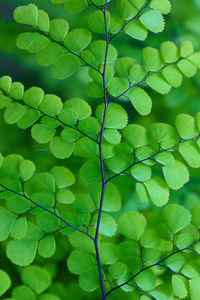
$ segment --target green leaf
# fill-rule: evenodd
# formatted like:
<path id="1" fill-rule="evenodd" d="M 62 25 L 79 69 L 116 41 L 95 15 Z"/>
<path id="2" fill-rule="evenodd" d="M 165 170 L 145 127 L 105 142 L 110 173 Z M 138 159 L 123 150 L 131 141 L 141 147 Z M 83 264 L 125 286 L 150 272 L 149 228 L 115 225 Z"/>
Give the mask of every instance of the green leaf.
<path id="1" fill-rule="evenodd" d="M 123 136 L 126 141 L 131 145 L 137 148 L 138 147 L 144 146 L 147 145 L 147 135 L 146 130 L 143 126 L 135 124 L 130 124 L 125 128 L 123 130 Z"/>
<path id="2" fill-rule="evenodd" d="M 69 235 L 69 241 L 71 245 L 75 248 L 80 249 L 86 252 L 93 253 L 93 254 L 95 253 L 94 244 L 92 240 L 90 239 L 85 235 L 77 231 L 75 231 L 75 232 Z"/>
<path id="3" fill-rule="evenodd" d="M 103 211 L 110 212 L 115 212 L 120 210 L 121 206 L 121 197 L 119 192 L 115 185 L 111 183 L 107 183 L 104 195 Z M 94 200 L 99 207 L 100 199 L 101 195 L 102 185 L 101 183 L 97 183 L 97 184 L 93 186 L 91 190 L 91 194 Z"/>
<path id="4" fill-rule="evenodd" d="M 54 166 L 51 170 L 51 172 L 55 180 L 56 184 L 58 188 L 64 188 L 73 185 L 75 182 L 75 178 L 73 174 L 68 168 L 60 166 Z"/>
<path id="5" fill-rule="evenodd" d="M 73 109 L 77 115 L 77 117 L 80 121 L 81 120 L 88 118 L 91 115 L 92 111 L 90 105 L 84 100 L 80 98 L 70 98 L 72 99 L 68 99 L 64 104 L 64 109 L 69 108 Z"/>
<path id="6" fill-rule="evenodd" d="M 3 241 L 7 239 L 12 229 L 16 219 L 16 215 L 2 207 L 0 207 L 0 241 Z"/>
<path id="7" fill-rule="evenodd" d="M 5 122 L 9 124 L 14 124 L 19 121 L 25 112 L 26 110 L 26 108 L 20 104 L 16 103 L 12 103 L 8 105 L 5 110 L 4 115 Z"/>
<path id="8" fill-rule="evenodd" d="M 63 41 L 67 34 L 69 29 L 69 25 L 67 21 L 63 19 L 55 19 L 50 22 L 50 26 L 49 33 L 50 37 L 57 41 Z"/>
<path id="9" fill-rule="evenodd" d="M 56 195 L 56 199 L 59 203 L 70 204 L 74 202 L 75 198 L 74 194 L 71 191 L 67 189 L 59 189 Z"/>
<path id="10" fill-rule="evenodd" d="M 77 117 L 76 113 L 73 109 L 69 108 L 64 108 L 66 109 L 62 109 L 58 116 L 60 120 L 66 124 L 71 125 L 69 126 L 73 126 L 75 125 L 77 121 Z"/>
<path id="11" fill-rule="evenodd" d="M 164 63 L 162 59 L 158 50 L 154 48 L 148 47 L 147 47 L 143 49 L 141 53 L 142 60 L 150 72 L 151 71 L 157 71 L 161 69 L 164 65 Z"/>
<path id="12" fill-rule="evenodd" d="M 180 56 L 179 51 L 177 47 L 173 42 L 168 41 L 161 43 L 161 53 L 163 60 L 164 58 L 165 63 L 173 63 L 179 60 Z"/>
<path id="13" fill-rule="evenodd" d="M 190 55 L 188 59 L 192 62 L 192 64 L 198 68 L 200 68 L 200 61 L 199 63 L 200 56 L 200 52 L 195 52 L 197 53 L 192 53 L 194 54 Z"/>
<path id="14" fill-rule="evenodd" d="M 40 256 L 47 258 L 51 257 L 55 252 L 56 248 L 56 245 L 54 236 L 50 235 L 49 235 L 45 237 L 40 240 L 38 247 L 38 252 Z"/>
<path id="15" fill-rule="evenodd" d="M 146 181 L 150 179 L 152 175 L 152 173 L 151 169 L 148 165 L 142 164 L 137 164 L 130 168 L 131 172 L 131 173 L 134 178 L 139 181 Z"/>
<path id="16" fill-rule="evenodd" d="M 49 94 L 45 95 L 42 101 L 39 106 L 40 110 L 46 114 L 51 115 L 49 116 L 54 116 L 58 114 L 61 110 L 63 106 L 63 104 L 60 98 L 55 95 L 52 95 Z"/>
<path id="17" fill-rule="evenodd" d="M 131 101 L 132 104 L 138 113 L 143 116 L 148 115 L 151 111 L 152 105 L 152 101 L 149 95 L 142 89 L 138 87 L 135 88 L 130 90 L 132 91 L 129 92 L 129 97 Z"/>
<path id="18" fill-rule="evenodd" d="M 126 237 L 135 240 L 139 240 L 146 227 L 146 220 L 144 216 L 138 212 L 130 212 L 123 214 L 119 219 L 118 223 L 119 233 L 120 233 Z"/>
<path id="19" fill-rule="evenodd" d="M 198 135 L 198 132 L 196 127 L 195 120 L 191 115 L 182 113 L 178 115 L 175 120 L 175 124 L 179 134 L 183 139 L 189 139 L 193 138 Z"/>
<path id="20" fill-rule="evenodd" d="M 27 300 L 36 300 L 36 296 L 32 289 L 31 290 L 28 286 L 22 285 L 20 285 L 13 289 L 12 293 L 12 297 L 13 296 L 15 300 L 22 300 L 20 299 Z"/>
<path id="21" fill-rule="evenodd" d="M 65 79 L 70 76 L 76 71 L 77 71 L 80 66 L 80 62 L 79 62 L 78 58 L 73 55 L 69 53 L 70 54 L 66 54 L 59 59 L 53 66 L 53 74 L 56 79 L 60 79 L 61 80 Z"/>
<path id="22" fill-rule="evenodd" d="M 103 86 L 99 84 L 94 81 L 90 81 L 87 86 L 87 94 L 89 97 L 96 98 L 101 98 L 105 95 L 104 94 Z"/>
<path id="23" fill-rule="evenodd" d="M 144 80 L 144 79 L 147 75 L 147 71 L 144 67 L 139 64 L 134 64 L 130 69 L 130 76 L 129 74 L 130 79 L 133 83 L 137 83 Z"/>
<path id="24" fill-rule="evenodd" d="M 182 41 L 180 47 L 180 53 L 181 57 L 188 57 L 190 55 L 194 52 L 194 48 L 192 43 L 190 41 L 184 40 L 186 41 Z"/>
<path id="25" fill-rule="evenodd" d="M 95 206 L 92 198 L 90 195 L 91 194 L 81 193 L 77 193 L 76 195 L 75 193 L 75 198 L 74 207 L 83 212 L 93 212 L 95 210 Z"/>
<path id="26" fill-rule="evenodd" d="M 13 82 L 15 83 L 12 83 L 9 94 L 10 94 L 10 96 L 17 100 L 22 100 L 24 93 L 24 85 L 22 83 L 18 82 Z"/>
<path id="27" fill-rule="evenodd" d="M 154 205 L 159 206 L 159 207 L 164 205 L 168 202 L 169 198 L 169 191 L 167 186 L 163 179 L 159 178 L 152 178 L 144 183 L 149 193 L 151 201 L 152 201 Z"/>
<path id="28" fill-rule="evenodd" d="M 114 78 L 113 78 L 108 87 L 108 91 L 110 95 L 115 96 L 113 97 L 120 95 L 126 91 L 128 89 L 129 85 L 128 86 L 128 81 L 123 78 L 120 78 L 116 77 Z"/>
<path id="29" fill-rule="evenodd" d="M 46 37 L 42 35 L 41 35 L 37 32 L 26 32 L 18 35 L 16 43 L 18 48 L 24 50 L 28 51 L 30 53 L 37 53 L 39 52 L 50 44 L 50 40 Z"/>
<path id="30" fill-rule="evenodd" d="M 168 84 L 162 75 L 162 74 L 157 73 L 159 74 L 154 74 L 148 77 L 145 81 L 149 87 L 150 87 L 157 92 L 164 95 L 164 94 L 168 94 L 171 89 L 171 85 Z"/>
<path id="31" fill-rule="evenodd" d="M 5 96 L 0 94 L 0 109 L 4 109 L 6 107 L 11 103 L 11 99 Z"/>
<path id="32" fill-rule="evenodd" d="M 96 266 L 86 272 L 81 274 L 79 278 L 79 284 L 82 290 L 83 290 L 87 292 L 92 292 L 96 290 L 99 286 L 100 285 L 99 278 L 98 270 L 97 270 Z"/>
<path id="33" fill-rule="evenodd" d="M 130 2 L 138 9 L 139 9 L 145 4 L 145 0 L 131 0 Z"/>
<path id="34" fill-rule="evenodd" d="M 87 117 L 89 118 L 79 121 L 78 125 L 78 129 L 85 133 L 86 134 L 90 136 L 96 137 L 96 136 L 99 132 L 101 128 L 99 123 L 97 119 L 93 117 Z"/>
<path id="35" fill-rule="evenodd" d="M 164 210 L 164 216 L 167 223 L 169 227 L 173 233 L 177 233 L 178 232 L 187 226 L 191 221 L 191 215 L 189 211 L 185 208 L 184 207 L 177 204 L 169 204 Z"/>
<path id="36" fill-rule="evenodd" d="M 168 14 L 170 12 L 171 8 L 171 4 L 169 0 L 165 0 L 159 1 L 161 0 L 152 0 L 150 3 L 150 7 L 154 9 L 156 9 L 162 13 L 163 14 Z"/>
<path id="37" fill-rule="evenodd" d="M 67 12 L 72 13 L 77 13 L 85 9 L 86 7 L 87 9 L 88 4 L 87 0 L 66 0 L 65 7 L 67 11 Z"/>
<path id="38" fill-rule="evenodd" d="M 154 297 L 155 297 L 156 300 L 160 299 L 165 300 L 173 300 L 173 298 L 174 298 L 172 293 L 171 288 L 169 285 L 165 284 L 161 284 L 157 286 L 149 293 Z"/>
<path id="39" fill-rule="evenodd" d="M 38 227 L 39 226 L 37 226 L 32 222 L 27 222 L 27 231 L 25 237 L 22 239 L 32 241 L 37 241 L 42 237 L 42 233 Z"/>
<path id="40" fill-rule="evenodd" d="M 185 184 L 189 181 L 189 173 L 187 168 L 184 164 L 184 163 L 180 161 L 175 160 L 167 164 L 162 168 L 164 177 L 168 186 L 174 190 L 177 190 L 181 188 Z"/>
<path id="41" fill-rule="evenodd" d="M 56 137 L 53 138 L 50 143 L 50 150 L 53 155 L 57 158 L 60 159 L 64 159 L 70 157 L 74 149 L 74 143 L 72 142 L 66 142 L 61 139 L 61 138 L 56 136 Z"/>
<path id="42" fill-rule="evenodd" d="M 3 163 L 4 158 L 2 154 L 0 152 L 0 169 Z"/>
<path id="43" fill-rule="evenodd" d="M 160 143 L 162 141 L 172 137 L 175 135 L 175 132 L 173 127 L 167 124 L 163 123 L 154 123 L 150 126 L 149 131 L 149 132 L 152 138 L 158 143 Z"/>
<path id="44" fill-rule="evenodd" d="M 36 216 L 36 221 L 39 228 L 45 232 L 52 232 L 58 229 L 59 223 L 60 223 L 60 219 L 56 216 L 48 212 L 44 212 Z"/>
<path id="45" fill-rule="evenodd" d="M 37 108 L 42 101 L 44 96 L 44 91 L 40 88 L 36 87 L 32 87 L 25 91 L 23 99 L 24 103 L 25 103 L 31 106 L 32 107 Z"/>
<path id="46" fill-rule="evenodd" d="M 50 274 L 45 269 L 38 266 L 30 266 L 22 271 L 21 276 L 23 283 L 27 284 L 32 289 L 38 294 L 42 293 L 45 290 L 50 286 L 51 282 Z"/>
<path id="47" fill-rule="evenodd" d="M 104 135 L 103 135 L 104 137 L 107 141 L 108 142 L 111 144 L 114 144 L 115 145 L 120 143 L 121 141 L 121 135 L 118 130 L 114 129 L 105 129 L 104 131 Z"/>
<path id="48" fill-rule="evenodd" d="M 196 277 L 198 278 L 194 278 L 189 281 L 190 294 L 191 300 L 198 300 L 198 299 L 200 292 L 200 277 Z"/>
<path id="49" fill-rule="evenodd" d="M 117 225 L 115 219 L 108 214 L 106 213 L 102 213 L 100 226 L 99 229 L 99 233 L 103 235 L 103 236 L 107 236 L 109 237 L 114 236 L 117 230 Z"/>
<path id="50" fill-rule="evenodd" d="M 36 168 L 33 162 L 29 160 L 24 160 L 20 163 L 19 168 L 20 177 L 21 177 L 23 181 L 26 181 L 32 177 L 36 169 Z"/>
<path id="51" fill-rule="evenodd" d="M 38 10 L 38 14 L 37 25 L 40 30 L 44 32 L 49 32 L 49 29 L 50 23 L 48 14 L 44 11 L 42 10 Z"/>
<path id="52" fill-rule="evenodd" d="M 124 129 L 122 128 L 126 127 L 128 120 L 127 114 L 123 107 L 122 108 L 119 104 L 113 103 L 112 103 L 108 106 L 107 110 L 107 114 L 105 124 L 105 128 L 120 129 Z M 102 124 L 103 120 L 104 113 L 104 109 L 105 105 L 104 104 L 100 104 L 97 108 L 96 111 L 96 115 L 100 123 Z"/>
<path id="53" fill-rule="evenodd" d="M 0 296 L 1 296 L 10 288 L 11 284 L 11 280 L 9 276 L 4 270 L 0 270 L 0 279 L 1 277 L 0 286 Z"/>
<path id="54" fill-rule="evenodd" d="M 180 253 L 177 253 L 177 254 L 166 259 L 166 263 L 168 267 L 172 270 L 176 272 L 179 272 L 182 268 L 186 260 L 185 259 Z"/>
<path id="55" fill-rule="evenodd" d="M 104 15 L 100 10 L 97 10 L 90 14 L 88 21 L 89 26 L 93 32 L 99 33 L 103 33 L 105 32 L 105 28 Z M 111 17 L 109 11 L 106 11 L 107 30 L 108 29 L 109 31 L 110 21 Z"/>
<path id="56" fill-rule="evenodd" d="M 138 197 L 138 199 L 142 202 L 148 202 L 150 198 L 147 190 L 145 186 L 143 185 L 145 184 L 140 183 L 136 183 L 136 193 Z"/>
<path id="57" fill-rule="evenodd" d="M 49 209 L 53 206 L 55 198 L 54 194 L 49 192 L 44 192 L 44 191 L 42 192 L 37 192 L 31 195 L 31 199 L 37 204 L 43 207 L 44 208 Z M 35 214 L 43 212 L 43 209 L 39 208 L 36 208 L 33 213 Z"/>
<path id="58" fill-rule="evenodd" d="M 164 29 L 164 20 L 162 14 L 157 10 L 149 10 L 142 14 L 142 15 L 139 19 L 148 30 L 154 33 L 158 33 L 163 31 Z"/>
<path id="59" fill-rule="evenodd" d="M 97 155 L 98 149 L 97 144 L 92 141 L 93 140 L 88 140 L 88 138 L 86 137 L 84 137 L 80 139 L 75 143 L 75 146 L 73 154 L 77 156 L 84 157 L 89 157 L 96 158 L 96 153 Z"/>
<path id="60" fill-rule="evenodd" d="M 172 65 L 174 66 L 169 66 L 163 69 L 162 73 L 164 77 L 170 85 L 176 88 L 180 86 L 182 82 L 182 75 L 178 68 L 177 67 L 177 66 Z"/>
<path id="61" fill-rule="evenodd" d="M 89 160 L 83 164 L 80 169 L 80 177 L 85 184 L 93 184 L 97 182 L 101 177 L 100 166 L 98 161 L 96 160 Z"/>
<path id="62" fill-rule="evenodd" d="M 80 135 L 77 131 L 71 128 L 66 128 L 61 132 L 61 136 L 62 138 L 66 143 L 75 142 L 77 141 Z"/>
<path id="63" fill-rule="evenodd" d="M 101 40 L 97 40 L 93 42 L 92 42 L 90 46 L 90 48 L 92 52 L 98 61 L 98 62 L 103 63 L 104 63 L 105 58 L 106 46 L 106 41 Z M 110 63 L 115 61 L 117 57 L 117 53 L 118 55 L 116 48 L 110 44 L 109 45 L 107 56 L 107 63 Z"/>
<path id="64" fill-rule="evenodd" d="M 183 157 L 184 159 L 190 167 L 195 168 L 199 168 L 200 166 L 200 150 L 196 143 L 193 141 L 188 141 L 188 142 L 180 144 L 179 147 L 179 151 Z"/>
<path id="65" fill-rule="evenodd" d="M 12 82 L 12 78 L 9 76 L 2 76 L 0 79 L 0 88 L 5 92 L 7 93 L 5 94 L 9 94 Z"/>
<path id="66" fill-rule="evenodd" d="M 41 124 L 36 124 L 32 127 L 31 132 L 32 138 L 36 141 L 41 144 L 44 144 L 50 142 L 53 138 L 56 131 L 56 130 L 49 127 L 45 125 Z"/>
<path id="67" fill-rule="evenodd" d="M 179 61 L 177 65 L 178 67 L 185 76 L 189 78 L 194 76 L 196 74 L 197 70 L 197 69 L 189 60 L 185 59 L 181 60 L 180 63 Z"/>
<path id="68" fill-rule="evenodd" d="M 118 32 L 123 26 L 124 22 L 123 19 L 117 16 L 116 17 L 112 17 L 110 23 L 110 32 L 114 34 Z"/>
<path id="69" fill-rule="evenodd" d="M 124 155 L 116 155 L 112 157 L 106 159 L 105 163 L 106 167 L 116 173 L 120 173 L 121 172 L 127 168 L 128 168 L 131 162 L 129 158 L 122 156 Z"/>
<path id="70" fill-rule="evenodd" d="M 14 18 L 16 22 L 29 25 L 36 26 L 37 26 L 38 15 L 38 11 L 37 6 L 33 4 L 30 4 L 26 6 L 20 6 L 15 9 L 14 14 Z"/>
<path id="71" fill-rule="evenodd" d="M 106 242 L 102 242 L 100 245 L 99 249 L 100 255 L 100 259 L 103 265 L 104 264 L 111 264 L 115 263 L 118 259 L 118 257 L 117 246 L 113 243 Z"/>
<path id="72" fill-rule="evenodd" d="M 81 250 L 73 250 L 67 260 L 67 265 L 71 273 L 75 274 L 79 274 L 78 275 L 88 271 L 92 269 L 95 263 L 94 259 L 92 255 L 85 252 Z"/>
<path id="73" fill-rule="evenodd" d="M 125 28 L 125 33 L 135 39 L 140 41 L 144 41 L 147 38 L 148 32 L 144 25 L 142 24 L 140 20 L 134 19 L 136 20 L 131 21 Z"/>
<path id="74" fill-rule="evenodd" d="M 128 0 L 119 0 L 117 4 L 117 9 L 118 15 L 124 19 L 125 20 L 127 20 L 133 18 L 137 13 L 137 9 L 132 5 L 131 4 Z"/>
<path id="75" fill-rule="evenodd" d="M 26 212 L 30 207 L 30 203 L 27 199 L 23 198 L 20 196 L 17 195 L 13 197 L 12 198 L 7 200 L 7 205 L 8 209 L 15 213 L 20 214 Z"/>
<path id="76" fill-rule="evenodd" d="M 120 57 L 122 58 L 118 58 L 115 63 L 115 70 L 116 72 L 119 77 L 123 77 L 128 78 L 129 76 L 130 70 L 133 65 L 137 63 L 137 61 L 131 57 Z"/>
<path id="77" fill-rule="evenodd" d="M 26 217 L 20 217 L 22 218 L 17 219 L 13 227 L 11 232 L 11 236 L 15 239 L 20 239 L 24 238 L 27 232 L 27 221 Z"/>
<path id="78" fill-rule="evenodd" d="M 156 287 L 156 277 L 152 270 L 148 269 L 139 274 L 135 279 L 135 281 L 140 288 L 145 291 L 149 291 Z"/>
<path id="79" fill-rule="evenodd" d="M 109 272 L 113 279 L 118 279 L 122 277 L 127 271 L 127 266 L 125 264 L 120 262 L 117 262 L 109 266 Z"/>
<path id="80" fill-rule="evenodd" d="M 60 297 L 56 296 L 55 294 L 45 293 L 46 294 L 42 294 L 39 299 L 42 300 L 60 300 Z"/>
<path id="81" fill-rule="evenodd" d="M 90 31 L 86 30 L 88 29 L 77 28 L 72 31 L 68 33 L 67 37 L 65 38 L 64 45 L 71 51 L 78 53 L 82 52 L 90 43 L 92 38 Z"/>
<path id="82" fill-rule="evenodd" d="M 10 241 L 7 246 L 7 256 L 11 261 L 13 263 L 22 267 L 28 266 L 28 265 L 32 263 L 35 257 L 36 253 L 37 245 L 37 241 L 23 240 L 12 240 L 14 241 Z"/>
<path id="83" fill-rule="evenodd" d="M 42 172 L 44 173 L 38 173 L 31 178 L 25 185 L 25 190 L 29 195 L 34 194 L 38 192 L 50 192 L 50 193 L 54 192 L 55 188 L 55 183 L 54 179 L 52 175 L 46 172 Z"/>
<path id="84" fill-rule="evenodd" d="M 36 58 L 38 63 L 42 66 L 49 66 L 55 63 L 63 56 L 64 52 L 63 48 L 59 45 L 54 43 L 52 43 L 50 44 L 37 54 Z"/>

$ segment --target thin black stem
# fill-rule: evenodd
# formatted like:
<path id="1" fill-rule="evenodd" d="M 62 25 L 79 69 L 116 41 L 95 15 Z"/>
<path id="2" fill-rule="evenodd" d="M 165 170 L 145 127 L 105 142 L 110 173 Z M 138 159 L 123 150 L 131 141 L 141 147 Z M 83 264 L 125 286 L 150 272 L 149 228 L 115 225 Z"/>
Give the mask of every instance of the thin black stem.
<path id="1" fill-rule="evenodd" d="M 100 137 L 99 147 L 100 159 L 101 170 L 102 182 L 102 187 L 100 203 L 98 216 L 97 221 L 96 232 L 94 240 L 95 247 L 97 260 L 98 269 L 100 281 L 102 297 L 102 300 L 105 300 L 106 298 L 105 290 L 103 281 L 103 277 L 101 264 L 100 260 L 98 244 L 98 239 L 100 223 L 102 213 L 103 201 L 105 192 L 106 184 L 105 178 L 104 165 L 102 149 L 103 136 L 104 132 L 106 118 L 108 105 L 107 100 L 107 93 L 105 76 L 106 70 L 107 58 L 108 54 L 109 42 L 108 32 L 106 16 L 107 8 L 107 0 L 106 0 L 104 10 L 105 33 L 106 35 L 106 49 L 105 54 L 104 67 L 102 76 L 103 78 L 104 98 L 105 106 L 103 119 Z"/>
<path id="2" fill-rule="evenodd" d="M 103 13 L 103 9 L 95 4 L 92 0 L 88 0 L 91 4 Z"/>
<path id="3" fill-rule="evenodd" d="M 0 184 L 0 186 L 4 188 L 6 190 L 11 192 L 28 200 L 33 204 L 39 208 L 51 214 L 52 215 L 53 215 L 58 218 L 61 222 L 65 223 L 67 226 L 72 228 L 75 229 L 75 230 L 80 232 L 87 236 L 91 239 L 93 240 L 93 239 L 89 234 L 74 226 L 70 224 L 54 212 L 50 211 L 50 210 L 45 208 L 38 204 L 34 201 L 25 195 L 23 195 L 18 192 L 14 191 L 9 188 L 5 187 L 4 185 Z"/>
<path id="4" fill-rule="evenodd" d="M 192 247 L 200 242 L 200 240 L 197 241 L 193 243 L 193 244 L 189 246 L 179 250 L 173 253 L 172 253 L 166 257 L 162 259 L 156 263 L 142 269 L 130 278 L 130 279 L 114 288 L 109 291 L 106 295 L 107 296 L 112 292 L 117 289 L 127 284 L 132 280 L 135 278 L 144 271 L 160 265 L 162 262 L 171 257 L 177 254 L 186 250 L 188 250 Z"/>
<path id="5" fill-rule="evenodd" d="M 57 121 L 63 125 L 72 129 L 80 133 L 84 136 L 88 138 L 96 143 L 98 143 L 98 141 L 94 139 L 80 130 L 79 129 L 67 124 L 59 119 L 58 117 L 51 116 L 43 112 L 38 108 L 35 108 L 25 103 L 23 103 L 24 105 L 25 106 L 29 108 L 39 112 L 44 116 L 45 116 L 49 118 Z M 12 102 L 18 102 L 18 101 L 8 94 L 6 93 L 0 88 L 0 90 L 6 97 L 10 98 Z"/>
<path id="6" fill-rule="evenodd" d="M 150 160 L 154 157 L 161 153 L 166 152 L 172 150 L 173 150 L 178 146 L 183 143 L 190 141 L 194 141 L 200 137 L 200 134 L 198 134 L 198 135 L 190 139 L 188 139 L 181 141 L 175 145 L 167 149 L 161 150 L 158 152 L 154 154 L 149 157 L 139 161 L 135 162 L 125 169 L 119 173 L 109 178 L 106 182 L 106 183 L 115 178 L 118 177 L 118 176 L 123 174 L 133 166 L 148 160 Z"/>
<path id="7" fill-rule="evenodd" d="M 123 96 L 130 90 L 135 87 L 136 87 L 141 84 L 145 82 L 146 79 L 154 75 L 159 73 L 164 69 L 170 66 L 175 65 L 184 58 L 181 58 L 183 57 L 179 58 L 176 62 L 167 64 L 165 65 L 157 71 L 150 73 L 147 75 L 140 81 L 134 84 L 129 86 L 126 90 L 119 95 L 115 97 L 116 98 L 110 100 L 108 103 L 111 103 Z"/>

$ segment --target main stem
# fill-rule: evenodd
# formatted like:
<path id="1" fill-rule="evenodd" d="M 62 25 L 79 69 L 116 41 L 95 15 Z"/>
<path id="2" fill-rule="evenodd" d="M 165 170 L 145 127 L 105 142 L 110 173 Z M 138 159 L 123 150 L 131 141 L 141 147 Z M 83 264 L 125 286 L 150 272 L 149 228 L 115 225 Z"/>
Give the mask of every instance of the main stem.
<path id="1" fill-rule="evenodd" d="M 102 147 L 103 137 L 105 125 L 107 110 L 108 106 L 107 95 L 106 84 L 105 77 L 107 58 L 108 54 L 109 42 L 107 24 L 106 16 L 107 6 L 107 0 L 106 1 L 104 11 L 103 10 L 104 16 L 105 27 L 106 41 L 106 47 L 104 64 L 104 68 L 102 76 L 103 78 L 104 98 L 105 106 L 103 120 L 99 144 L 100 162 L 101 166 L 102 186 L 101 196 L 99 210 L 97 222 L 96 232 L 94 240 L 98 269 L 100 281 L 102 297 L 102 300 L 106 300 L 106 295 L 104 287 L 102 270 L 101 265 L 99 252 L 98 241 L 99 230 L 102 212 L 103 203 L 106 185 L 103 157 L 102 151 Z"/>

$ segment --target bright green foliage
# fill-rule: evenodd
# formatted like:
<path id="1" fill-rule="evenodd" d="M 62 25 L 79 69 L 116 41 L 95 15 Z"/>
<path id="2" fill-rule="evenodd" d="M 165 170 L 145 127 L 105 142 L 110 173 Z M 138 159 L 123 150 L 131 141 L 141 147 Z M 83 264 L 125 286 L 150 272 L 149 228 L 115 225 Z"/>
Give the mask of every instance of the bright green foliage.
<path id="1" fill-rule="evenodd" d="M 169 227 L 172 231 L 174 233 L 176 233 L 185 227 L 190 223 L 191 219 L 191 215 L 188 210 L 181 206 L 175 204 L 171 204 L 167 206 L 164 211 L 164 215 L 167 223 Z"/>
<path id="2" fill-rule="evenodd" d="M 182 162 L 173 160 L 171 163 L 166 164 L 163 168 L 163 174 L 166 181 L 169 187 L 175 190 L 180 189 L 183 185 L 189 181 L 189 173 L 187 168 Z"/>
<path id="3" fill-rule="evenodd" d="M 27 221 L 26 217 L 22 217 L 18 219 L 17 219 L 12 229 L 11 234 L 12 238 L 16 239 L 20 239 L 24 238 L 27 232 Z"/>
<path id="4" fill-rule="evenodd" d="M 105 127 L 107 128 L 118 129 L 122 129 L 127 125 L 128 119 L 126 111 L 119 105 L 117 104 L 111 104 L 108 108 L 106 121 L 105 122 Z M 104 114 L 104 104 L 103 106 L 102 104 L 98 106 L 96 110 L 96 115 L 100 123 L 102 123 L 103 118 Z"/>
<path id="5" fill-rule="evenodd" d="M 49 273 L 44 269 L 40 267 L 36 266 L 31 266 L 25 269 L 24 269 L 21 275 L 22 279 L 23 282 L 32 288 L 35 292 L 39 294 L 40 293 L 47 289 L 50 285 L 51 283 L 51 279 Z"/>
<path id="6" fill-rule="evenodd" d="M 14 223 L 16 219 L 16 215 L 2 207 L 0 209 L 0 240 L 3 241 L 7 239 L 13 227 Z"/>
<path id="7" fill-rule="evenodd" d="M 168 202 L 169 198 L 169 193 L 168 188 L 165 182 L 160 178 L 153 178 L 145 182 L 145 185 L 150 195 L 150 197 L 154 205 L 158 206 L 162 206 Z"/>
<path id="8" fill-rule="evenodd" d="M 163 31 L 164 27 L 164 20 L 162 14 L 157 10 L 150 10 L 146 12 L 140 17 L 140 20 L 145 27 L 149 30 L 154 33 L 158 33 Z"/>
<path id="9" fill-rule="evenodd" d="M 139 88 L 135 88 L 130 91 L 129 96 L 130 99 L 132 104 L 138 113 L 144 116 L 144 115 L 148 115 L 151 112 L 152 104 L 151 98 L 149 96 L 143 89 Z"/>
<path id="10" fill-rule="evenodd" d="M 146 221 L 145 217 L 141 214 L 137 212 L 130 212 L 121 216 L 118 223 L 119 231 L 120 233 L 129 238 L 135 240 L 139 240 L 140 237 L 144 231 L 146 226 Z"/>
<path id="11" fill-rule="evenodd" d="M 22 129 L 29 129 L 35 144 L 31 159 L 23 147 L 23 141 L 17 131 L 16 142 L 17 152 L 24 153 L 25 159 L 19 154 L 0 155 L 0 241 L 10 238 L 5 246 L 8 259 L 17 266 L 20 277 L 11 293 L 12 300 L 46 300 L 100 298 L 100 278 L 106 294 L 114 287 L 118 290 L 107 298 L 147 300 L 153 298 L 163 300 L 199 298 L 199 261 L 195 254 L 200 253 L 199 242 L 199 201 L 198 192 L 195 188 L 200 164 L 200 112 L 193 116 L 195 109 L 186 103 L 186 97 L 195 98 L 196 94 L 192 81 L 185 80 L 185 88 L 170 92 L 173 87 L 180 88 L 184 76 L 190 78 L 196 74 L 195 86 L 199 80 L 197 71 L 200 67 L 200 52 L 195 52 L 191 42 L 178 39 L 179 48 L 173 41 L 165 41 L 164 37 L 159 50 L 157 39 L 151 43 L 142 44 L 150 32 L 161 33 L 165 26 L 164 15 L 171 11 L 170 0 L 119 0 L 115 1 L 97 0 L 50 0 L 54 4 L 64 4 L 67 16 L 50 20 L 48 13 L 31 4 L 18 7 L 13 14 L 17 22 L 29 26 L 17 36 L 17 47 L 37 56 L 36 62 L 45 67 L 51 66 L 55 79 L 63 80 L 74 74 L 65 89 L 62 82 L 57 85 L 45 75 L 51 94 L 47 94 L 40 88 L 35 86 L 25 89 L 23 83 L 13 82 L 10 76 L 0 77 L 0 104 L 5 122 L 10 125 L 15 124 Z M 7 291 L 11 283 L 8 275 L 0 269 L 0 295 Z M 115 37 L 122 34 L 138 41 L 135 50 L 130 46 L 136 43 L 131 40 L 128 47 L 125 38 L 120 45 Z M 65 279 L 59 272 L 67 254 L 66 269 L 78 282 L 71 282 L 69 273 Z M 198 46 L 198 42 L 190 32 L 193 20 L 182 24 L 187 27 L 187 37 Z M 188 185 L 190 168 L 198 169 L 192 171 L 192 194 Z M 52 92 L 55 86 L 63 96 L 63 100 Z M 56 15 L 56 11 L 51 12 L 51 5 L 44 4 L 50 14 Z M 85 85 L 87 97 L 79 93 Z M 78 28 L 74 16 L 69 15 L 85 11 L 77 16 Z M 170 109 L 170 125 L 166 120 Z M 2 137 L 0 146 L 6 150 Z M 31 265 L 35 258 L 38 265 Z M 94 292 L 88 297 L 87 292 Z M 180 114 L 176 115 L 175 107 Z M 183 187 L 183 191 L 175 192 Z"/>
<path id="12" fill-rule="evenodd" d="M 15 264 L 21 266 L 26 266 L 32 263 L 35 257 L 36 253 L 37 245 L 37 241 L 32 241 L 20 239 L 21 240 L 14 240 L 9 242 L 7 248 L 7 255 L 10 260 Z"/>
<path id="13" fill-rule="evenodd" d="M 11 280 L 9 276 L 4 270 L 0 270 L 0 276 L 1 280 L 0 285 L 0 296 L 1 296 L 10 288 L 11 284 Z"/>
<path id="14" fill-rule="evenodd" d="M 67 265 L 70 271 L 75 274 L 81 274 L 91 269 L 94 265 L 94 260 L 92 255 L 90 254 L 88 254 L 80 250 L 74 250 L 68 258 L 67 263 Z"/>

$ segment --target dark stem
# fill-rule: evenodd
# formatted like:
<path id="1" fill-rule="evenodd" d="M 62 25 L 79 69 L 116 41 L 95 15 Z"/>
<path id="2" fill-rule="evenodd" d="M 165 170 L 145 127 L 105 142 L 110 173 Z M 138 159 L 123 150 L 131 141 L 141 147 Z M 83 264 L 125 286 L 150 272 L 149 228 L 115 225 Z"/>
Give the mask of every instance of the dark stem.
<path id="1" fill-rule="evenodd" d="M 107 24 L 106 16 L 107 6 L 107 0 L 106 1 L 104 11 L 105 32 L 106 34 L 106 49 L 105 54 L 104 67 L 102 76 L 103 78 L 104 98 L 105 106 L 103 119 L 100 137 L 99 147 L 100 159 L 101 170 L 102 182 L 102 187 L 100 203 L 99 207 L 99 211 L 97 221 L 96 232 L 94 240 L 98 269 L 99 274 L 100 282 L 102 297 L 103 300 L 106 299 L 106 295 L 104 287 L 102 270 L 99 253 L 98 240 L 99 230 L 102 212 L 103 203 L 106 185 L 104 167 L 102 148 L 103 137 L 105 125 L 107 110 L 108 107 L 107 98 L 106 82 L 105 78 L 106 66 L 108 53 L 109 43 L 108 31 Z"/>

